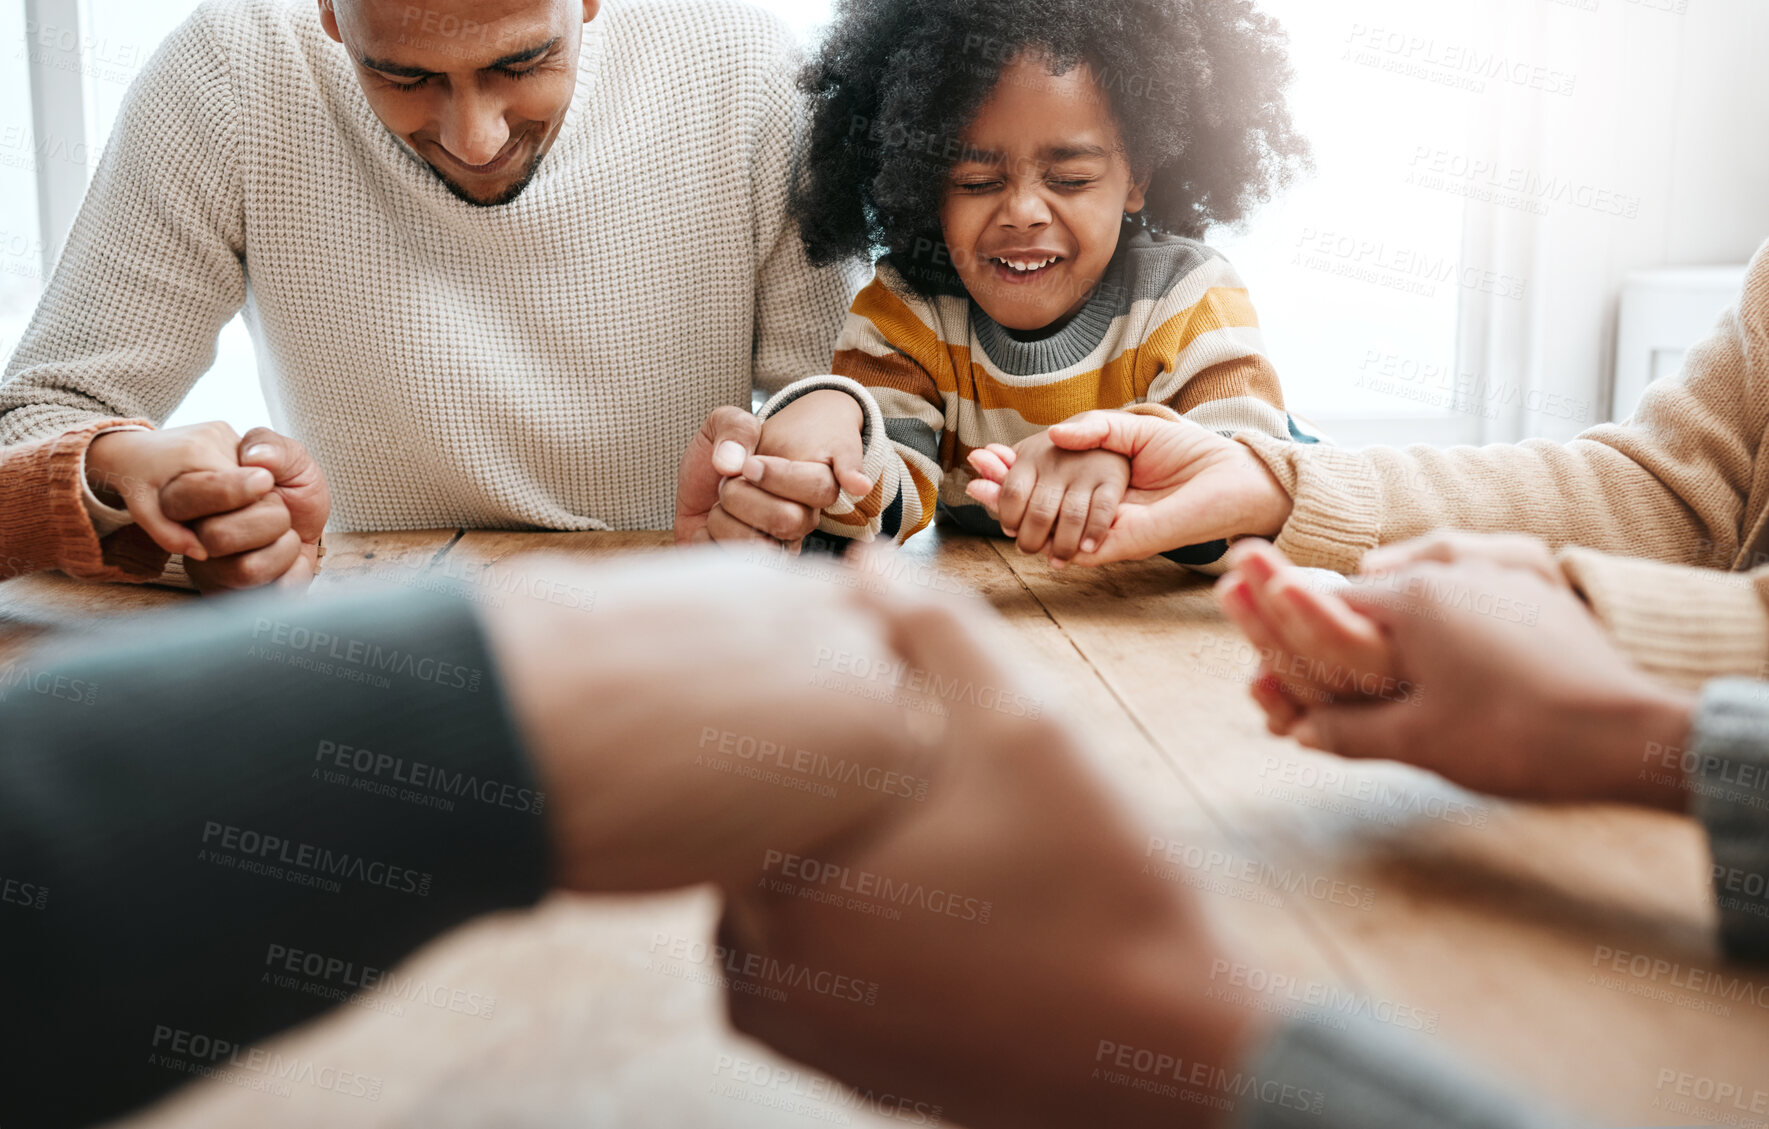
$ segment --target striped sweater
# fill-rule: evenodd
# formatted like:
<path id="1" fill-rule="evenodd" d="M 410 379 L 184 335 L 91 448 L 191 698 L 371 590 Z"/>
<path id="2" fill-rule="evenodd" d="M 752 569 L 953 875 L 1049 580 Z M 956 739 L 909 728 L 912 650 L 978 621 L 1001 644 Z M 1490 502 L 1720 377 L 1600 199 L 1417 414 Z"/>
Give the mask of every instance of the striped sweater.
<path id="1" fill-rule="evenodd" d="M 969 452 L 991 443 L 1014 444 L 1085 411 L 1160 404 L 1224 434 L 1252 431 L 1279 438 L 1313 439 L 1295 429 L 1286 412 L 1277 375 L 1264 353 L 1256 314 L 1236 270 L 1221 255 L 1195 240 L 1126 229 L 1109 268 L 1087 303 L 1057 333 L 1029 341 L 1000 326 L 966 296 L 925 298 L 912 291 L 887 259 L 854 301 L 836 346 L 831 376 L 797 381 L 763 406 L 764 419 L 809 391 L 839 387 L 857 396 L 866 412 L 866 472 L 875 484 L 865 497 L 845 495 L 822 514 L 819 530 L 843 539 L 907 538 L 928 525 L 941 505 L 969 529 L 999 532 L 967 495 Z"/>

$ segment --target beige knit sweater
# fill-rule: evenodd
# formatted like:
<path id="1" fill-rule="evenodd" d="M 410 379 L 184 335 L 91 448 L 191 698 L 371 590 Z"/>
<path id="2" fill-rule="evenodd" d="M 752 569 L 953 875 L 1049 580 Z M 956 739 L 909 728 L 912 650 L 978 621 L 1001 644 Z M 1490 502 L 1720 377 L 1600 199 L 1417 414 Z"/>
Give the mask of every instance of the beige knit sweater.
<path id="1" fill-rule="evenodd" d="M 852 271 L 811 271 L 784 208 L 795 131 L 801 118 L 791 35 L 777 19 L 736 0 L 618 0 L 586 27 L 577 90 L 560 135 L 524 194 L 503 208 L 463 204 L 371 112 L 343 48 L 323 34 L 313 0 L 210 0 L 167 40 L 132 88 L 61 259 L 0 387 L 0 445 L 50 437 L 102 417 L 164 421 L 211 361 L 219 328 L 243 307 L 276 426 L 308 446 L 330 478 L 337 530 L 447 527 L 663 529 L 671 525 L 678 457 L 709 411 L 828 368 L 829 349 L 860 280 Z"/>
<path id="2" fill-rule="evenodd" d="M 1343 450 L 1292 445 L 1252 434 L 1241 435 L 1292 494 L 1296 508 L 1276 543 L 1298 563 L 1352 572 L 1367 549 L 1445 528 L 1531 534 L 1557 548 L 1566 574 L 1630 655 L 1648 669 L 1687 685 L 1728 673 L 1769 678 L 1769 462 L 1762 458 L 1769 418 L 1769 247 L 1766 242 L 1751 264 L 1740 302 L 1689 357 L 1680 376 L 1653 384 L 1631 421 L 1592 428 L 1567 445 L 1539 441 L 1484 447 Z"/>

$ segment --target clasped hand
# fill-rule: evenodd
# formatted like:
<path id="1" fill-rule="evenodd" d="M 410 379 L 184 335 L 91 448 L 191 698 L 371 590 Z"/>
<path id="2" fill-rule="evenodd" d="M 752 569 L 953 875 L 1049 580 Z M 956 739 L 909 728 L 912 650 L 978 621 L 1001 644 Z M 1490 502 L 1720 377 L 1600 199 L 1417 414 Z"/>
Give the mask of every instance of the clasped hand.
<path id="1" fill-rule="evenodd" d="M 263 427 L 251 431 L 242 439 L 225 423 L 213 422 L 158 431 L 126 430 L 104 433 L 92 441 L 86 456 L 86 482 L 101 501 L 126 507 L 141 535 L 121 531 L 106 542 L 107 558 L 127 560 L 143 535 L 165 553 L 184 555 L 186 570 L 199 589 L 207 592 L 253 588 L 274 583 L 304 589 L 318 570 L 319 540 L 330 513 L 329 487 L 322 471 L 302 445 Z"/>
<path id="2" fill-rule="evenodd" d="M 804 537 L 816 528 L 823 509 L 837 502 L 843 491 L 864 496 L 873 485 L 863 472 L 862 414 L 857 400 L 839 389 L 808 392 L 764 421 L 734 406 L 713 411 L 684 454 L 679 473 L 674 531 L 676 544 L 763 542 L 797 552 Z"/>

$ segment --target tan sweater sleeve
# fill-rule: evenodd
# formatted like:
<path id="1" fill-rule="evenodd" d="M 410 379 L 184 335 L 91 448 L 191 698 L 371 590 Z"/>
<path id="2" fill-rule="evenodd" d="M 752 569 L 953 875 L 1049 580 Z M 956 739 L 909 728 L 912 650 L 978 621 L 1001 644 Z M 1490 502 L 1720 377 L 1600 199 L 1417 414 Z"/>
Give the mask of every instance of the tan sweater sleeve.
<path id="1" fill-rule="evenodd" d="M 1764 679 L 1769 662 L 1769 567 L 1746 573 L 1726 572 L 1609 555 L 1576 548 L 1562 551 L 1558 559 L 1568 580 L 1578 590 L 1619 647 L 1643 669 L 1690 690 L 1714 678 L 1737 676 Z"/>
<path id="2" fill-rule="evenodd" d="M 1724 315 L 1713 334 L 1690 353 L 1680 376 L 1651 385 L 1635 416 L 1627 423 L 1599 425 L 1564 445 L 1539 440 L 1478 448 L 1373 448 L 1357 452 L 1291 444 L 1252 434 L 1237 436 L 1269 466 L 1295 501 L 1295 509 L 1277 544 L 1298 563 L 1351 572 L 1367 550 L 1444 528 L 1529 534 L 1557 548 L 1574 546 L 1680 564 L 1729 569 L 1739 564 L 1746 537 L 1747 500 L 1758 477 L 1758 449 L 1769 407 L 1769 385 L 1759 361 L 1769 340 L 1769 247 L 1767 243 L 1754 257 L 1739 305 Z"/>
<path id="3" fill-rule="evenodd" d="M 0 580 L 55 568 L 82 580 L 141 583 L 159 579 L 169 557 L 132 525 L 101 543 L 84 502 L 85 455 L 95 435 L 110 428 L 149 426 L 141 420 L 101 419 L 50 439 L 0 449 Z"/>

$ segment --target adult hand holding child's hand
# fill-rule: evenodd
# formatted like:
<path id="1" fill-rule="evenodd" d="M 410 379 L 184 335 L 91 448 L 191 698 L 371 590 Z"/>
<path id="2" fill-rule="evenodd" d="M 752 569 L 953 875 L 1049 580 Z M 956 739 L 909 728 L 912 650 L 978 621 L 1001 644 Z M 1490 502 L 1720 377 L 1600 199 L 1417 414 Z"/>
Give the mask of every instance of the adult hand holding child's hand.
<path id="1" fill-rule="evenodd" d="M 1290 515 L 1292 502 L 1277 480 L 1249 448 L 1184 419 L 1176 421 L 1119 411 L 1089 411 L 1048 429 L 1050 443 L 1067 451 L 1107 450 L 1131 460 L 1129 485 L 1109 530 L 1094 552 L 1080 551 L 1072 561 L 1087 566 L 1152 557 L 1165 551 L 1235 536 L 1276 536 Z M 1014 458 L 1009 449 L 992 447 L 973 456 L 972 464 L 981 477 L 969 486 L 971 496 L 986 506 L 995 507 Z"/>
<path id="2" fill-rule="evenodd" d="M 330 512 L 329 488 L 323 473 L 302 445 L 265 428 L 254 429 L 242 441 L 226 423 L 213 422 L 159 431 L 123 430 L 98 435 L 86 453 L 87 482 L 102 501 L 123 503 L 140 529 L 164 552 L 183 555 L 192 580 L 204 591 L 252 588 L 275 582 L 304 587 L 317 569 L 318 542 Z"/>
<path id="3" fill-rule="evenodd" d="M 972 467 L 994 473 L 999 465 L 1003 471 L 998 484 L 991 479 L 983 493 L 995 499 L 990 507 L 1007 536 L 1015 538 L 1019 551 L 1030 554 L 1047 550 L 1053 567 L 1063 568 L 1080 553 L 1095 553 L 1104 542 L 1129 484 L 1132 469 L 1126 457 L 1105 450 L 1069 451 L 1055 445 L 1047 432 L 1040 432 L 1010 448 L 997 444 L 971 454 Z"/>
<path id="4" fill-rule="evenodd" d="M 816 527 L 823 508 L 836 502 L 843 490 L 864 495 L 872 485 L 860 469 L 864 452 L 860 437 L 862 416 L 858 403 L 844 391 L 820 390 L 809 393 L 781 409 L 765 423 L 738 408 L 720 408 L 711 414 L 685 453 L 679 472 L 675 543 L 768 541 L 793 548 Z"/>

